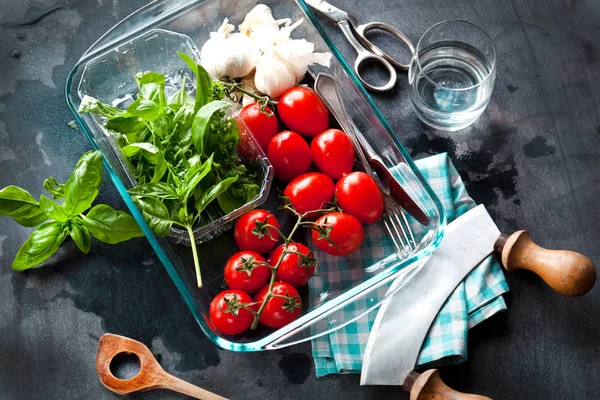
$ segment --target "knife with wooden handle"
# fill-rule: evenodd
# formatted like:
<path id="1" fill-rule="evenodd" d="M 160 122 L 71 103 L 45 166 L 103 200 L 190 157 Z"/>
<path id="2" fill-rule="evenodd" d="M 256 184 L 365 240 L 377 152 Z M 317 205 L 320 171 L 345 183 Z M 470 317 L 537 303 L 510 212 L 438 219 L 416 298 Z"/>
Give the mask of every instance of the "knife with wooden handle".
<path id="1" fill-rule="evenodd" d="M 421 348 L 430 326 L 447 298 L 468 273 L 494 251 L 501 255 L 505 270 L 527 269 L 537 274 L 551 287 L 558 292 L 568 296 L 581 296 L 590 291 L 596 280 L 596 270 L 590 259 L 578 253 L 570 251 L 545 249 L 532 242 L 526 231 L 518 231 L 509 236 L 500 233 L 484 206 L 480 205 L 455 220 L 446 227 L 444 237 L 438 248 L 415 275 L 398 291 L 390 295 L 382 305 L 374 322 L 365 352 L 360 384 L 401 385 L 411 393 L 411 399 L 463 400 L 488 398 L 453 391 L 444 384 L 435 370 L 429 370 L 421 374 L 413 371 Z"/>

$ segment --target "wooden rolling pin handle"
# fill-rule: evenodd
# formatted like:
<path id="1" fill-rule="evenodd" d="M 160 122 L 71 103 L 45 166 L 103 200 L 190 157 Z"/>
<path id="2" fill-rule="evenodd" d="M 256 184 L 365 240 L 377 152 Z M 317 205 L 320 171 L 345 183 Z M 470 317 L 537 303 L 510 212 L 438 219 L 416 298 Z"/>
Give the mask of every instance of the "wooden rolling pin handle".
<path id="1" fill-rule="evenodd" d="M 448 387 L 442 380 L 437 369 L 430 369 L 420 374 L 413 371 L 408 375 L 402 387 L 410 394 L 410 400 L 492 400 L 491 398 L 483 396 L 458 392 Z"/>
<path id="2" fill-rule="evenodd" d="M 595 266 L 590 259 L 580 253 L 564 250 L 551 250 L 540 247 L 532 241 L 527 231 L 522 230 L 516 232 L 509 236 L 503 233 L 496 243 L 495 248 L 501 256 L 502 263 L 508 272 L 518 269 L 525 269 L 531 271 L 541 277 L 552 289 L 566 296 L 581 296 L 589 292 L 595 284 L 596 278 Z"/>

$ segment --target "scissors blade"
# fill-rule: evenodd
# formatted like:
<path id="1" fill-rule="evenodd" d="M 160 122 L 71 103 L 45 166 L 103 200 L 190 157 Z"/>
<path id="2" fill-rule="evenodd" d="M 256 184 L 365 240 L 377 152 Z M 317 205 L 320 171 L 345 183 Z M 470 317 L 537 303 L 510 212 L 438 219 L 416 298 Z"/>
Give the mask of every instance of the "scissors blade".
<path id="1" fill-rule="evenodd" d="M 350 20 L 350 17 L 348 13 L 332 5 L 324 0 L 305 0 L 305 3 L 309 5 L 312 8 L 319 12 L 332 21 L 336 23 Z"/>

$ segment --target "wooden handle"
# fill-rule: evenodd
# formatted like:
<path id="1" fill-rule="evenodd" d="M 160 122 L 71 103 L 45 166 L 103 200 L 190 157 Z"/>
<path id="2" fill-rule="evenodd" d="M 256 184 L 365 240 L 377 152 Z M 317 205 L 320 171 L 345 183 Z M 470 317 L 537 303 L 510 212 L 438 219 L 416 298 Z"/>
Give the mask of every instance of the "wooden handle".
<path id="1" fill-rule="evenodd" d="M 437 369 L 430 369 L 420 374 L 413 371 L 407 377 L 404 383 L 403 388 L 410 393 L 410 400 L 492 400 L 491 398 L 483 396 L 458 392 L 448 387 L 442 380 Z"/>
<path id="2" fill-rule="evenodd" d="M 169 389 L 198 399 L 209 400 L 228 400 L 222 397 L 198 387 L 166 373 L 156 360 L 148 348 L 142 343 L 126 337 L 112 334 L 104 334 L 99 340 L 96 358 L 96 367 L 99 378 L 102 384 L 111 391 L 122 395 L 155 389 Z M 125 380 L 115 377 L 110 370 L 110 364 L 114 357 L 122 353 L 137 355 L 140 362 L 140 370 L 136 376 Z"/>
<path id="3" fill-rule="evenodd" d="M 562 250 L 550 250 L 540 247 L 532 241 L 527 231 L 522 230 L 516 232 L 509 236 L 503 234 L 496 244 L 496 249 L 501 255 L 502 264 L 508 272 L 518 269 L 525 269 L 533 272 L 542 278 L 552 289 L 566 296 L 581 296 L 589 292 L 595 284 L 596 278 L 596 272 L 595 267 L 591 260 L 583 255 L 572 251 Z"/>

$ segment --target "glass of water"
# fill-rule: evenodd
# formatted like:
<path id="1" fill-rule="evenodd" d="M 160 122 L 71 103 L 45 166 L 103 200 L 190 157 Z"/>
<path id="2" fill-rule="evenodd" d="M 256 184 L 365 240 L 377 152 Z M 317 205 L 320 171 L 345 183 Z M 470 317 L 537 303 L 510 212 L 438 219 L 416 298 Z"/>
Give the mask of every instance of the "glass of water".
<path id="1" fill-rule="evenodd" d="M 494 85 L 496 70 L 496 55 L 492 40 L 483 30 L 473 24 L 463 21 L 443 21 L 433 26 L 426 31 L 419 41 L 409 69 L 409 95 L 417 115 L 425 123 L 439 130 L 454 131 L 470 126 L 482 113 L 488 104 Z"/>

